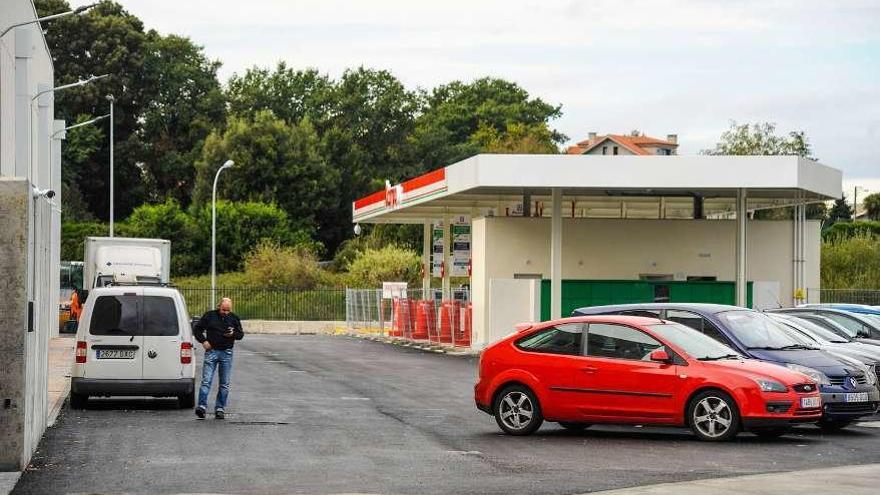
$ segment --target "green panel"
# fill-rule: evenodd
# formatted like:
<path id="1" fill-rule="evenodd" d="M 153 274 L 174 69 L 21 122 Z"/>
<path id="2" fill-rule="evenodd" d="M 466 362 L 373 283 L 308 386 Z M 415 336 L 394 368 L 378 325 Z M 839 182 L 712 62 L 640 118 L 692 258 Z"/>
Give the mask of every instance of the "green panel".
<path id="1" fill-rule="evenodd" d="M 669 288 L 669 302 L 680 302 L 709 303 L 735 305 L 735 283 L 723 281 L 666 281 L 616 280 L 562 280 L 562 316 L 568 316 L 574 310 L 580 307 L 619 304 L 654 302 L 654 286 L 666 284 Z M 550 319 L 550 281 L 545 279 L 541 284 L 541 320 L 545 321 Z M 747 306 L 752 307 L 753 293 L 753 283 L 748 281 L 747 290 Z"/>

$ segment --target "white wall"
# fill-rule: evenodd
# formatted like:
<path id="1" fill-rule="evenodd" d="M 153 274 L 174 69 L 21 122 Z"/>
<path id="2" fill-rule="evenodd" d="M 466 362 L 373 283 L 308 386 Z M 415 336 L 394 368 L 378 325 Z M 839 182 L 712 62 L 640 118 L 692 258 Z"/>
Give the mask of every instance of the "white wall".
<path id="1" fill-rule="evenodd" d="M 0 41 L 0 177 L 26 179 L 32 185 L 44 190 L 52 186 L 53 167 L 60 167 L 59 163 L 50 163 L 49 154 L 55 102 L 50 94 L 32 103 L 32 98 L 39 90 L 53 87 L 54 75 L 52 61 L 39 25 L 32 24 L 10 30 Z M 25 334 L 23 350 L 25 354 L 24 386 L 26 390 L 25 418 L 22 459 L 25 464 L 37 446 L 46 426 L 47 404 L 48 340 L 57 327 L 58 295 L 56 280 L 59 269 L 58 250 L 60 226 L 59 210 L 44 199 L 28 202 L 28 242 L 26 298 L 34 303 L 34 332 L 27 332 L 25 328 L 17 329 Z M 36 13 L 31 0 L 3 0 L 0 4 L 0 30 L 18 22 L 36 19 Z"/>
<path id="2" fill-rule="evenodd" d="M 669 274 L 682 278 L 689 276 L 714 276 L 720 281 L 735 281 L 735 222 L 723 220 L 631 220 L 609 219 L 563 219 L 562 279 L 597 279 L 638 280 L 641 274 Z M 473 263 L 474 341 L 479 343 L 484 336 L 489 322 L 485 299 L 491 280 L 513 278 L 518 274 L 540 274 L 547 279 L 550 265 L 550 218 L 493 217 L 475 219 L 473 223 L 472 254 Z M 792 273 L 792 243 L 793 229 L 791 221 L 750 221 L 747 230 L 748 281 L 778 281 L 781 304 L 790 306 L 793 302 Z M 818 221 L 807 221 L 806 278 L 808 288 L 820 288 L 820 225 Z"/>

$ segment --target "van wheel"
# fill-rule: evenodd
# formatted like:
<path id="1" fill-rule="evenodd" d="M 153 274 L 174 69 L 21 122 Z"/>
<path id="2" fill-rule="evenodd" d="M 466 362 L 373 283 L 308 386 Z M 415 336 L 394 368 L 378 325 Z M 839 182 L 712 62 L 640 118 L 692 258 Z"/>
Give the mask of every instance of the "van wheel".
<path id="1" fill-rule="evenodd" d="M 179 405 L 180 409 L 190 409 L 194 408 L 195 404 L 195 389 L 193 384 L 190 392 L 186 394 L 182 395 L 178 397 Z"/>
<path id="2" fill-rule="evenodd" d="M 544 421 L 537 398 L 529 388 L 521 385 L 513 385 L 504 389 L 498 396 L 494 405 L 494 415 L 499 426 L 505 433 L 518 436 L 529 435 L 538 429 Z"/>
<path id="3" fill-rule="evenodd" d="M 84 409 L 87 403 L 88 399 L 88 395 L 71 392 L 69 398 L 69 404 L 71 409 Z"/>

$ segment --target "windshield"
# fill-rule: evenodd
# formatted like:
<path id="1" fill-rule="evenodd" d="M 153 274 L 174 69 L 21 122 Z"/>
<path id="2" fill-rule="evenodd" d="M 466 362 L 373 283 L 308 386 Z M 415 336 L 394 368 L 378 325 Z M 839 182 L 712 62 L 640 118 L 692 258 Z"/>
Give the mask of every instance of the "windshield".
<path id="1" fill-rule="evenodd" d="M 801 332 L 813 338 L 819 342 L 825 343 L 829 342 L 834 343 L 844 343 L 849 342 L 849 340 L 809 320 L 794 317 L 786 320 L 785 321 L 796 328 Z"/>
<path id="2" fill-rule="evenodd" d="M 700 359 L 716 359 L 726 357 L 741 357 L 735 350 L 687 326 L 678 323 L 670 322 L 663 324 L 653 324 L 647 326 L 660 337 L 680 348 L 693 358 Z"/>
<path id="3" fill-rule="evenodd" d="M 788 334 L 783 327 L 766 315 L 752 311 L 732 311 L 720 313 L 717 315 L 734 336 L 748 348 L 753 349 L 759 349 L 778 350 L 790 348 L 816 348 L 798 341 Z"/>

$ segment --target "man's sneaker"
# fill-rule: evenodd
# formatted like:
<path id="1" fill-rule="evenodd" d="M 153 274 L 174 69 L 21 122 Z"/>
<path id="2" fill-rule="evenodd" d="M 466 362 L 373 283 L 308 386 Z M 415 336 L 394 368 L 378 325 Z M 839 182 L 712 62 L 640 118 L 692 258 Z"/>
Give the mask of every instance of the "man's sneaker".
<path id="1" fill-rule="evenodd" d="M 219 419 L 221 420 L 225 419 L 225 412 L 222 410 L 216 410 L 215 413 L 215 419 Z"/>
<path id="2" fill-rule="evenodd" d="M 195 412 L 196 416 L 200 419 L 204 419 L 205 417 L 205 408 L 200 407 L 196 407 L 198 408 L 195 408 Z"/>

